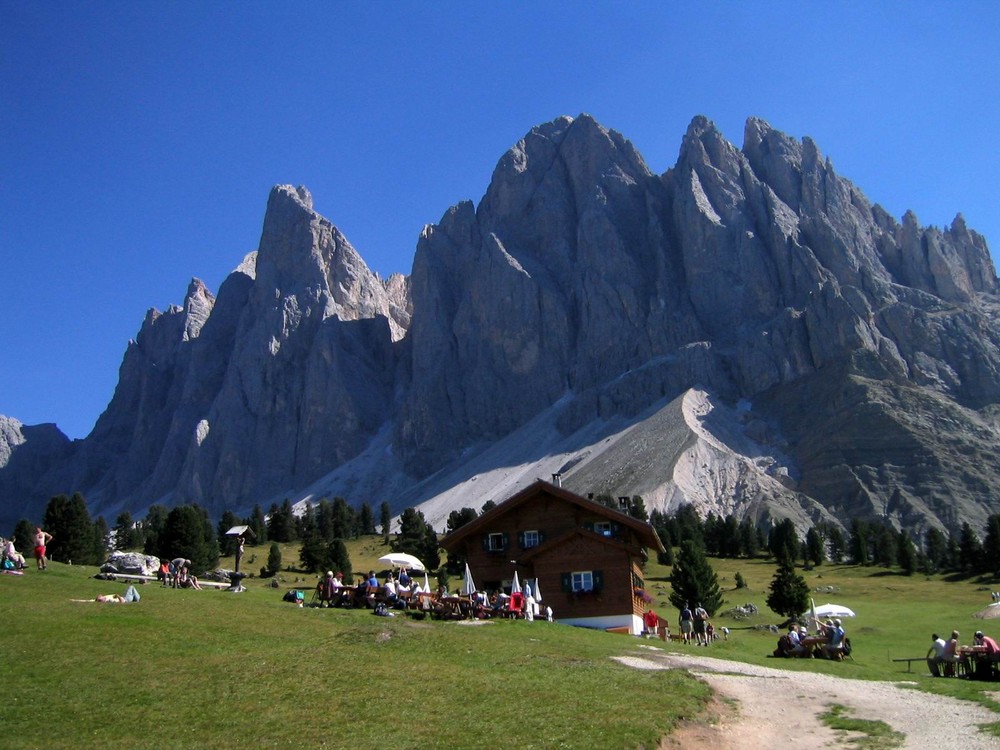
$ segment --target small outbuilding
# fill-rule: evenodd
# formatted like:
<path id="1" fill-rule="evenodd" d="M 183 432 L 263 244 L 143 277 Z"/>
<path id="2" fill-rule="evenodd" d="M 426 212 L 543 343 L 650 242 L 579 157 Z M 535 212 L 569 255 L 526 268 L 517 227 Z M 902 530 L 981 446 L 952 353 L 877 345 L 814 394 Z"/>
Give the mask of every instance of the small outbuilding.
<path id="1" fill-rule="evenodd" d="M 447 552 L 464 556 L 476 581 L 486 590 L 509 589 L 516 573 L 520 581 L 535 580 L 544 597 L 543 605 L 551 606 L 558 622 L 599 629 L 624 628 L 634 634 L 642 633 L 645 604 L 642 597 L 645 586 L 642 564 L 647 558 L 646 550 L 665 551 L 652 525 L 540 479 L 441 540 L 441 545 Z"/>

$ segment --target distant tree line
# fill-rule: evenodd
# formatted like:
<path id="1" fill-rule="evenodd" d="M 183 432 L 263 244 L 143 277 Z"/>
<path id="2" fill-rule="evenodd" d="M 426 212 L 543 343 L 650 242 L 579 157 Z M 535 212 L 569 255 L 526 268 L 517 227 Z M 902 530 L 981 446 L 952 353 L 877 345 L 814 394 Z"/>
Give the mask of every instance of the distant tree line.
<path id="1" fill-rule="evenodd" d="M 337 569 L 349 577 L 352 572 L 344 541 L 380 532 L 393 550 L 415 554 L 431 571 L 441 566 L 437 534 L 420 511 L 408 507 L 400 516 L 398 529 L 392 534 L 390 506 L 381 503 L 377 528 L 373 508 L 365 502 L 356 510 L 343 498 L 323 499 L 297 516 L 289 500 L 271 505 L 267 513 L 257 504 L 246 519 L 226 510 L 214 528 L 206 511 L 196 504 L 170 508 L 154 503 L 140 521 L 124 510 L 110 529 L 102 516 L 92 520 L 81 493 L 51 497 L 40 525 L 54 537 L 49 547 L 50 560 L 99 565 L 111 549 L 136 550 L 162 558 L 186 557 L 197 573 L 216 567 L 220 556 L 234 555 L 235 538 L 224 533 L 233 526 L 246 525 L 252 530 L 251 545 L 273 544 L 261 574 L 276 574 L 281 567 L 280 544 L 301 542 L 299 561 L 306 572 Z M 642 496 L 618 497 L 600 493 L 591 499 L 651 524 L 666 548 L 658 557 L 660 564 L 675 565 L 675 552 L 688 540 L 706 555 L 727 558 L 771 557 L 780 563 L 818 566 L 830 560 L 865 566 L 897 567 L 905 574 L 955 573 L 967 576 L 1000 573 L 1000 513 L 988 517 L 982 539 L 967 521 L 956 534 L 947 535 L 933 526 L 917 539 L 881 520 L 852 519 L 846 537 L 838 526 L 820 523 L 809 528 L 801 539 L 791 519 L 759 522 L 711 513 L 703 520 L 692 505 L 683 505 L 671 514 L 656 510 L 648 513 Z M 450 512 L 445 533 L 449 534 L 496 506 L 491 500 L 478 511 L 467 507 Z M 15 546 L 31 551 L 35 524 L 23 518 L 14 529 Z M 466 560 L 450 552 L 444 567 L 449 574 L 461 575 Z"/>
<path id="2" fill-rule="evenodd" d="M 128 510 L 120 513 L 111 529 L 103 518 L 91 519 L 85 500 L 79 492 L 69 497 L 60 494 L 50 499 L 39 525 L 54 536 L 48 547 L 48 558 L 61 562 L 100 566 L 112 549 L 139 551 L 163 559 L 182 557 L 192 560 L 191 569 L 199 574 L 217 567 L 220 557 L 235 555 L 236 538 L 225 533 L 235 526 L 247 525 L 251 530 L 248 545 L 272 544 L 261 574 L 274 575 L 282 566 L 279 543 L 302 541 L 300 560 L 307 571 L 336 568 L 350 578 L 352 571 L 344 540 L 377 533 L 372 508 L 366 503 L 356 510 L 339 496 L 331 502 L 325 499 L 296 516 L 288 499 L 280 505 L 273 503 L 266 515 L 258 504 L 249 517 L 241 518 L 226 510 L 214 527 L 205 508 L 195 505 L 184 505 L 169 509 L 159 504 L 150 505 L 143 519 L 136 520 Z M 23 518 L 16 524 L 13 537 L 18 549 L 30 552 L 34 545 L 35 523 Z M 387 529 L 391 518 L 388 503 L 382 503 L 382 527 Z"/>

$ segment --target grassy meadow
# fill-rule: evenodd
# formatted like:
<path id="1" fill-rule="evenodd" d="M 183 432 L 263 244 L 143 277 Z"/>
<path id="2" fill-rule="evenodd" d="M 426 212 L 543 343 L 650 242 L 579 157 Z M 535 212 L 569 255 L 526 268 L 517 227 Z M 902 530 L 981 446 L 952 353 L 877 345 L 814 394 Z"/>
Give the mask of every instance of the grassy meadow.
<path id="1" fill-rule="evenodd" d="M 277 590 L 258 579 L 248 579 L 246 593 L 165 589 L 155 585 L 140 586 L 141 603 L 125 605 L 72 602 L 125 589 L 124 583 L 93 580 L 95 569 L 52 563 L 48 571 L 0 577 L 0 611 L 5 627 L 0 667 L 9 694 L 0 704 L 0 748 L 73 748 L 308 747 L 390 747 L 652 748 L 679 721 L 697 716 L 708 698 L 707 688 L 684 673 L 636 671 L 610 660 L 654 642 L 539 622 L 496 622 L 484 625 L 374 617 L 368 611 L 303 609 L 281 600 L 288 587 L 312 588 L 316 576 L 284 572 Z M 925 655 L 932 631 L 960 630 L 966 643 L 977 628 L 1000 635 L 1000 621 L 977 621 L 970 616 L 990 602 L 990 583 L 904 577 L 879 569 L 824 565 L 804 574 L 812 588 L 831 586 L 835 593 L 816 592 L 816 604 L 832 601 L 855 608 L 859 617 L 844 621 L 855 648 L 854 662 L 768 659 L 777 636 L 752 627 L 779 621 L 763 604 L 774 567 L 766 561 L 712 560 L 731 606 L 753 601 L 762 613 L 742 622 L 718 614 L 715 623 L 733 629 L 729 641 L 715 643 L 708 654 L 741 661 L 869 679 L 909 681 L 915 688 L 981 702 L 1000 713 L 986 683 L 930 678 L 920 663 L 909 673 L 891 657 Z M 675 625 L 677 613 L 666 603 L 669 569 L 650 563 L 646 581 L 658 611 Z M 348 544 L 355 570 L 379 569 L 376 558 L 387 551 L 377 536 Z M 254 572 L 267 557 L 264 546 L 247 550 L 245 569 Z M 749 589 L 731 590 L 737 570 L 748 581 Z M 545 593 L 558 618 L 558 592 Z M 288 546 L 283 559 L 295 561 L 298 548 Z"/>

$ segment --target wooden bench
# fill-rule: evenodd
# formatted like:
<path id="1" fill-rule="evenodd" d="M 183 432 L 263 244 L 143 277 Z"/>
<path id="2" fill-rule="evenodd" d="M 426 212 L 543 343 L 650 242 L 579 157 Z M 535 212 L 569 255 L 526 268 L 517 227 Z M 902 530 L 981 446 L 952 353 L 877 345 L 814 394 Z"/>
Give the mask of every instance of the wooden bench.
<path id="1" fill-rule="evenodd" d="M 926 663 L 928 657 L 914 657 L 912 658 L 893 658 L 892 661 L 895 662 L 906 662 L 908 665 L 907 672 L 911 672 L 911 667 L 913 662 L 921 662 Z"/>

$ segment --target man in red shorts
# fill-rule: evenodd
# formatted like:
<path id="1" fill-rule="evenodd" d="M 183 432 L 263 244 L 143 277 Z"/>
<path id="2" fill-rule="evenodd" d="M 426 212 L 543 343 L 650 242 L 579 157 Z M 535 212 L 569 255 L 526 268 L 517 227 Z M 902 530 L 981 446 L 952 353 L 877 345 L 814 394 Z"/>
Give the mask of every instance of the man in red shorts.
<path id="1" fill-rule="evenodd" d="M 34 537 L 34 553 L 38 570 L 45 570 L 47 567 L 46 550 L 46 545 L 53 538 L 52 535 L 37 526 Z"/>

